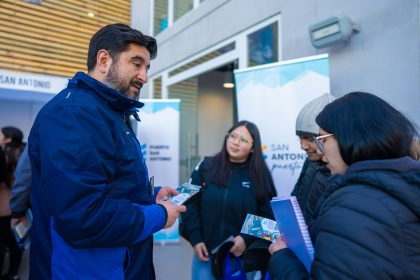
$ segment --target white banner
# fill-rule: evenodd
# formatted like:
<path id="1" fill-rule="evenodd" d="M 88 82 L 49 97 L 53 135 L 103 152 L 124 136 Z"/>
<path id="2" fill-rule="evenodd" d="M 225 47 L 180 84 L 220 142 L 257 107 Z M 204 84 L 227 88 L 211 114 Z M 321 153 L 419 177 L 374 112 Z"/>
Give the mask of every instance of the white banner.
<path id="1" fill-rule="evenodd" d="M 67 87 L 68 79 L 66 78 L 55 76 L 36 74 L 32 73 L 16 72 L 0 69 L 0 88 L 10 89 L 20 91 L 29 91 L 56 94 L 62 90 Z"/>
<path id="2" fill-rule="evenodd" d="M 180 122 L 180 100 L 150 99 L 139 100 L 144 103 L 144 107 L 140 109 L 139 114 L 141 120 L 137 126 L 137 136 L 141 144 L 142 151 L 149 171 L 149 177 L 154 176 L 154 180 L 155 186 L 170 186 L 175 188 L 179 186 L 179 144 Z M 178 231 L 178 222 L 170 228 L 162 230 L 154 235 L 155 241 L 166 242 L 178 242 L 180 238 Z"/>
<path id="3" fill-rule="evenodd" d="M 238 113 L 238 120 L 249 120 L 257 125 L 261 134 L 264 157 L 271 172 L 279 195 L 290 195 L 300 173 L 303 163 L 306 158 L 306 153 L 300 149 L 300 144 L 295 132 L 295 122 L 299 112 L 308 102 L 324 93 L 330 93 L 328 55 L 321 55 L 250 68 L 235 71 L 235 77 Z"/>

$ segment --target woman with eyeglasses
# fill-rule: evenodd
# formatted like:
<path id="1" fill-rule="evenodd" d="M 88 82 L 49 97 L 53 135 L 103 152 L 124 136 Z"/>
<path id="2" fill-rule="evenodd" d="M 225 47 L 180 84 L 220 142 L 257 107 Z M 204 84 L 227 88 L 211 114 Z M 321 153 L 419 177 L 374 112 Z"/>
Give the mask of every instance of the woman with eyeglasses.
<path id="1" fill-rule="evenodd" d="M 324 279 L 418 279 L 420 274 L 420 163 L 411 158 L 412 141 L 419 135 L 415 127 L 403 114 L 375 95 L 361 92 L 352 92 L 327 105 L 315 120 L 320 127 L 320 136 L 316 139 L 319 151 L 323 153 L 323 160 L 334 175 L 326 192 L 320 200 L 315 211 L 315 220 L 309 229 L 314 245 L 315 253 L 310 276 L 296 257 L 287 247 L 287 241 L 278 240 L 270 246 L 269 250 L 272 254 L 269 264 L 270 279 L 303 279 L 307 278 Z"/>
<path id="2" fill-rule="evenodd" d="M 236 257 L 241 256 L 249 245 L 254 239 L 240 233 L 241 228 L 247 214 L 249 213 L 260 216 L 274 218 L 269 202 L 276 192 L 271 175 L 263 158 L 259 131 L 255 124 L 247 121 L 239 121 L 227 133 L 223 141 L 222 149 L 213 157 L 206 157 L 195 169 L 191 176 L 191 183 L 204 187 L 197 199 L 187 205 L 187 211 L 181 215 L 180 224 L 181 235 L 189 241 L 193 247 L 194 251 L 192 266 L 192 279 L 214 279 L 211 271 L 210 252 L 232 235 L 234 244 L 229 251 Z"/>

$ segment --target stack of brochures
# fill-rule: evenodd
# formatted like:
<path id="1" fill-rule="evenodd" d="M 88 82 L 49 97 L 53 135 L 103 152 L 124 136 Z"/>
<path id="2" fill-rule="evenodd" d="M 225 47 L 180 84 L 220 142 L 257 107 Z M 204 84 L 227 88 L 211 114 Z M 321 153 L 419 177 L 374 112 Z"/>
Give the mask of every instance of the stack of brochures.
<path id="1" fill-rule="evenodd" d="M 178 195 L 170 196 L 164 199 L 165 200 L 171 199 L 172 203 L 177 205 L 181 205 L 187 201 L 190 198 L 199 192 L 201 188 L 201 186 L 196 185 L 189 183 L 185 183 L 175 189 L 178 191 Z"/>

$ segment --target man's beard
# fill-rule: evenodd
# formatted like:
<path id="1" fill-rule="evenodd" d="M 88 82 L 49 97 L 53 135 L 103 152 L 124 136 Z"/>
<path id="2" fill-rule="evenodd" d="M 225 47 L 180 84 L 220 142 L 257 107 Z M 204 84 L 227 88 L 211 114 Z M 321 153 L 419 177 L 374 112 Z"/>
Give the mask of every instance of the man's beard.
<path id="1" fill-rule="evenodd" d="M 116 89 L 120 94 L 128 98 L 138 101 L 140 96 L 140 89 L 142 88 L 143 84 L 139 82 L 135 79 L 130 80 L 130 82 L 128 83 L 119 77 L 117 65 L 114 62 L 111 66 L 109 71 L 105 77 L 105 84 L 112 88 Z M 130 97 L 130 85 L 133 84 L 139 85 L 139 90 L 136 92 L 134 98 Z"/>

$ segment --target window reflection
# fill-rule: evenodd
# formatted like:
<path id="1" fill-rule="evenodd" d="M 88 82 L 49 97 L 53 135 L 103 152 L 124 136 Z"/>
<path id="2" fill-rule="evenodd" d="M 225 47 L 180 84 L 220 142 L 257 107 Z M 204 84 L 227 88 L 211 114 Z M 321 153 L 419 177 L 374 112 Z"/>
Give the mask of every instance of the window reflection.
<path id="1" fill-rule="evenodd" d="M 174 21 L 175 21 L 181 17 L 189 11 L 193 9 L 193 0 L 174 0 Z"/>
<path id="2" fill-rule="evenodd" d="M 167 15 L 168 9 L 168 0 L 155 0 L 154 3 L 154 35 L 155 35 L 159 33 L 168 27 L 168 13 Z"/>
<path id="3" fill-rule="evenodd" d="M 252 66 L 275 62 L 279 61 L 278 60 L 278 27 L 277 22 L 248 35 L 248 66 Z"/>

